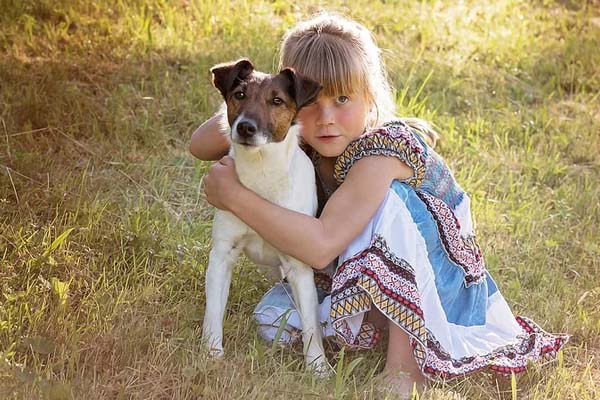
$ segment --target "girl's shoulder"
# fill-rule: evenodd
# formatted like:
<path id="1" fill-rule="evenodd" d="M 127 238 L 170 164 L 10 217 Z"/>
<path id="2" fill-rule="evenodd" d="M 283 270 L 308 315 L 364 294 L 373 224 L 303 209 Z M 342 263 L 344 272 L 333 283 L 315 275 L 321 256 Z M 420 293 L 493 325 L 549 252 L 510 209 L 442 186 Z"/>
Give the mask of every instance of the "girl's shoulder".
<path id="1" fill-rule="evenodd" d="M 350 143 L 342 154 L 337 158 L 334 169 L 334 177 L 340 184 L 344 180 L 353 164 L 364 157 L 376 155 L 392 156 L 398 158 L 409 166 L 413 171 L 413 176 L 404 182 L 414 186 L 419 186 L 425 174 L 425 166 L 428 153 L 431 149 L 420 134 L 402 120 L 394 120 L 384 124 L 365 133 Z"/>

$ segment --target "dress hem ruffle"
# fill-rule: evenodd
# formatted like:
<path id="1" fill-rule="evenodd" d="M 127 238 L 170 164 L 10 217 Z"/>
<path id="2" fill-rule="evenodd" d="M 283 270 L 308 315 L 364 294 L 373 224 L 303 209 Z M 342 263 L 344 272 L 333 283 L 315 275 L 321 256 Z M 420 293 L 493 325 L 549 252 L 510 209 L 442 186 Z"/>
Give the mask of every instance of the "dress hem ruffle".
<path id="1" fill-rule="evenodd" d="M 340 342 L 352 348 L 365 349 L 371 348 L 379 341 L 380 333 L 368 322 L 363 323 L 355 334 L 347 319 L 370 310 L 373 305 L 383 314 L 408 334 L 415 358 L 422 372 L 428 379 L 436 381 L 441 380 L 448 381 L 487 368 L 496 373 L 506 374 L 523 372 L 531 361 L 552 360 L 568 340 L 568 335 L 553 335 L 546 332 L 528 318 L 517 316 L 516 320 L 523 332 L 514 339 L 515 343 L 510 343 L 485 354 L 478 354 L 454 359 L 449 355 L 426 327 L 413 270 L 406 262 L 396 257 L 387 246 L 383 237 L 376 235 L 371 246 L 347 260 L 339 267 L 333 282 L 331 313 L 332 326 Z M 381 269 L 393 268 L 396 276 L 400 277 L 400 286 L 396 280 L 394 289 L 386 286 L 381 280 L 386 275 Z M 353 269 L 354 273 L 345 273 L 345 269 Z M 339 277 L 348 277 L 346 281 L 340 282 Z"/>

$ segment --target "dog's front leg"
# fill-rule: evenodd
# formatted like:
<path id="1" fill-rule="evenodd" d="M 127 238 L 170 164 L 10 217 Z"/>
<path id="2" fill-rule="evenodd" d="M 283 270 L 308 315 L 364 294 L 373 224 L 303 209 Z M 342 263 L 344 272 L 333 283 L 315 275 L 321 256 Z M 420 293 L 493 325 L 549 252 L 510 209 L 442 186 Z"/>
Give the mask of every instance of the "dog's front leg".
<path id="1" fill-rule="evenodd" d="M 330 374 L 330 368 L 325 355 L 322 340 L 322 332 L 318 317 L 318 300 L 313 271 L 310 267 L 291 257 L 288 257 L 282 260 L 284 272 L 292 288 L 293 295 L 296 306 L 301 319 L 302 327 L 303 348 L 307 367 L 312 368 L 317 374 L 325 376 Z"/>
<path id="2" fill-rule="evenodd" d="M 229 240 L 217 240 L 213 239 L 213 247 L 210 253 L 208 267 L 206 273 L 205 287 L 206 299 L 206 307 L 203 326 L 203 339 L 209 349 L 210 353 L 213 357 L 221 357 L 223 354 L 222 337 L 223 333 L 223 320 L 227 302 L 234 264 L 238 257 L 241 251 L 241 246 Z"/>

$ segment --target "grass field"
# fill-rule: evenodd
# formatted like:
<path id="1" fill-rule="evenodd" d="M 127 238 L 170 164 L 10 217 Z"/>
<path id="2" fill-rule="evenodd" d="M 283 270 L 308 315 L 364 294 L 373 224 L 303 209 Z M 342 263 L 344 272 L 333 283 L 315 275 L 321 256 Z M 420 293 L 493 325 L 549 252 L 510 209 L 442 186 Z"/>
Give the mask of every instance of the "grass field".
<path id="1" fill-rule="evenodd" d="M 474 215 L 488 267 L 515 313 L 529 316 L 550 332 L 567 332 L 573 337 L 556 364 L 546 368 L 533 367 L 513 385 L 483 374 L 425 391 L 423 399 L 600 399 L 600 9 L 593 1 L 513 0 L 333 1 L 329 3 L 283 0 L 222 2 L 214 0 L 145 1 L 105 0 L 0 0 L 0 399 L 203 399 L 376 398 L 371 378 L 382 365 L 381 352 L 328 352 L 339 374 L 322 382 L 303 372 L 300 349 L 275 347 L 258 340 L 250 313 L 269 285 L 244 260 L 235 273 L 225 326 L 225 360 L 207 360 L 200 342 L 204 302 L 204 271 L 210 246 L 211 210 L 197 186 L 209 163 L 195 161 L 187 150 L 192 130 L 213 113 L 221 99 L 210 83 L 209 66 L 247 55 L 262 71 L 276 68 L 278 44 L 285 29 L 323 7 L 344 12 L 372 29 L 385 54 L 401 115 L 423 117 L 435 123 L 443 136 L 438 151 L 447 159 L 461 185 L 472 194 Z"/>

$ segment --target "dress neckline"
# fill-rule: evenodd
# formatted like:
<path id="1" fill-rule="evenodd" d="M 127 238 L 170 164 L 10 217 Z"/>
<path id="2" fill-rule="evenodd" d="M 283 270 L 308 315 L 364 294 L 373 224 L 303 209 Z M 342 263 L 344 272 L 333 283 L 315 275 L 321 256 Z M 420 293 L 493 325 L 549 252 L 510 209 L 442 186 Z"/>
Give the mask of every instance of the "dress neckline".
<path id="1" fill-rule="evenodd" d="M 330 188 L 330 185 L 327 185 L 321 173 L 320 168 L 322 157 L 320 154 L 315 151 L 313 155 L 312 160 L 315 170 L 316 176 L 319 181 L 320 185 L 323 190 L 324 195 L 326 200 L 330 198 L 331 196 L 339 186 L 335 180 L 336 184 L 335 188 L 333 189 Z M 333 164 L 335 169 L 335 163 L 337 163 L 337 156 Z"/>

